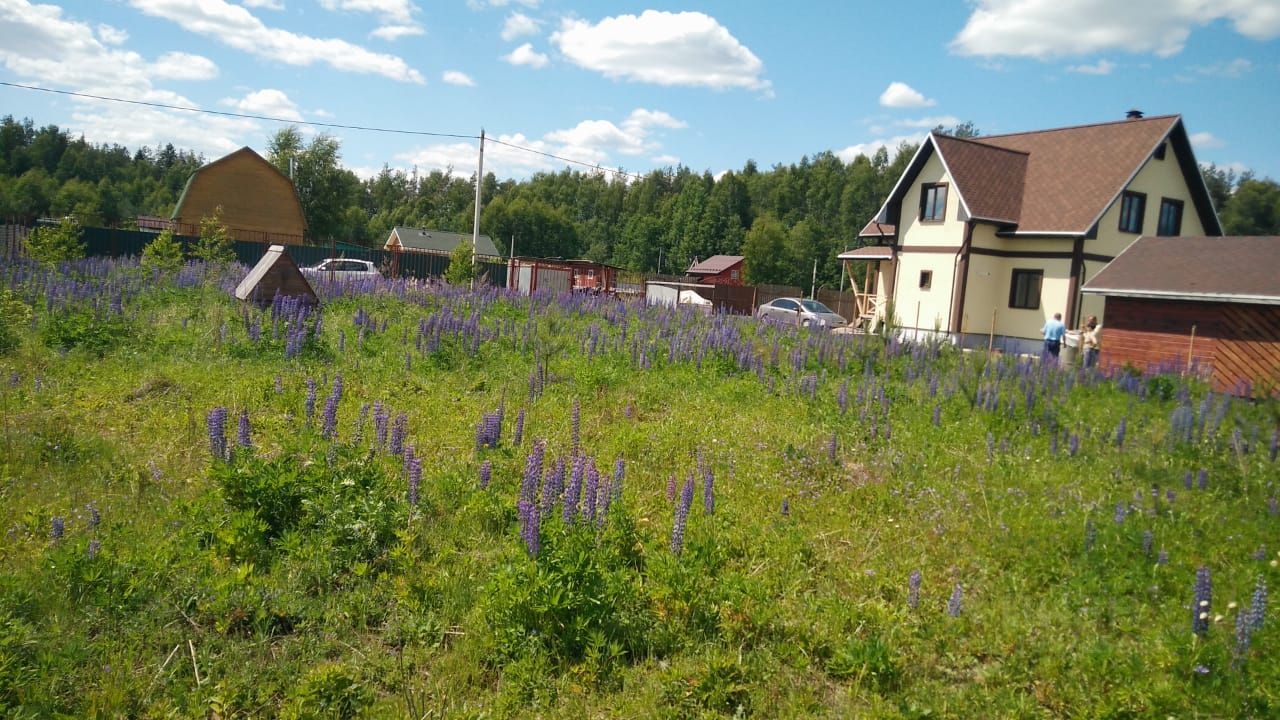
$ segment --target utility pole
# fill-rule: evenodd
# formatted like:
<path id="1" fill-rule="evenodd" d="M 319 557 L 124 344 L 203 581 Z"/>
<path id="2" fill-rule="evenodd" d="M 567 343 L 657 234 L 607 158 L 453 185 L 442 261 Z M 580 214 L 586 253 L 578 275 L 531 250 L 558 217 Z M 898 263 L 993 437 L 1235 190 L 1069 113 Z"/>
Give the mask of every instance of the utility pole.
<path id="1" fill-rule="evenodd" d="M 811 283 L 811 291 L 810 298 L 816 301 L 816 276 L 818 261 L 816 257 L 814 261 L 812 278 Z"/>
<path id="2" fill-rule="evenodd" d="M 482 127 L 479 139 L 479 145 L 478 168 L 476 178 L 476 188 L 475 209 L 473 227 L 471 264 L 472 268 L 471 288 L 474 292 L 476 285 L 477 249 L 481 208 L 483 177 L 483 159 L 485 132 Z"/>

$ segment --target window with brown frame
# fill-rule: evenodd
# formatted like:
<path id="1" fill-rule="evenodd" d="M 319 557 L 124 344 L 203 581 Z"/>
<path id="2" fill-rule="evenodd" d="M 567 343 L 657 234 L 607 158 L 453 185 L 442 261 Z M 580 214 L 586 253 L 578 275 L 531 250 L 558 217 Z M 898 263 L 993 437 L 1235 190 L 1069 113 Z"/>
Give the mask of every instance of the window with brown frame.
<path id="1" fill-rule="evenodd" d="M 1043 277 L 1043 270 L 1037 269 L 1014 269 L 1012 273 L 1009 300 L 1009 307 L 1017 309 L 1038 309 L 1040 305 L 1041 288 Z"/>
<path id="2" fill-rule="evenodd" d="M 1142 233 L 1146 194 L 1127 191 L 1122 194 L 1122 200 L 1119 227 L 1120 231 L 1138 234 Z"/>
<path id="3" fill-rule="evenodd" d="M 926 222 L 942 222 L 945 218 L 947 191 L 947 185 L 943 183 L 922 184 L 920 199 L 920 220 Z"/>
<path id="4" fill-rule="evenodd" d="M 1180 235 L 1183 210 L 1183 201 L 1167 198 L 1162 198 L 1158 223 L 1157 236 L 1175 236 Z"/>

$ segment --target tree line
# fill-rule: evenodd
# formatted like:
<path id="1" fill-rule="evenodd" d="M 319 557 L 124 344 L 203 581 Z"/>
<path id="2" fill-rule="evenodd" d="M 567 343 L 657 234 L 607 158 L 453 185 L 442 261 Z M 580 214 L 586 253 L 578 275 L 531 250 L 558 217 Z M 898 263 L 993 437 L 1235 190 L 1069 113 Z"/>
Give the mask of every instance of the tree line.
<path id="1" fill-rule="evenodd" d="M 583 257 L 632 270 L 681 274 L 693 261 L 717 254 L 746 254 L 748 281 L 808 286 L 816 260 L 818 283 L 833 287 L 839 283 L 838 252 L 858 245 L 857 234 L 878 209 L 917 148 L 906 144 L 845 161 L 828 150 L 761 170 L 753 160 L 718 176 L 681 166 L 653 170 L 638 177 L 572 169 L 538 173 L 525 180 L 498 180 L 491 172 L 483 178 L 481 229 L 505 252 L 538 257 Z M 74 216 L 84 225 L 127 225 L 138 215 L 170 216 L 189 175 L 206 162 L 204 156 L 172 147 L 128 149 L 117 144 L 92 144 L 51 124 L 40 128 L 7 115 L 0 123 L 0 217 Z M 374 177 L 363 179 L 341 165 L 341 141 L 323 132 L 307 139 L 296 127 L 286 127 L 269 137 L 265 157 L 294 180 L 313 241 L 338 240 L 379 247 L 395 225 L 464 232 L 471 230 L 475 196 L 474 175 L 435 170 L 419 175 L 385 167 Z M 1280 234 L 1280 183 L 1210 165 L 1202 171 L 1227 234 Z M 971 123 L 935 129 L 964 137 L 979 134 Z"/>

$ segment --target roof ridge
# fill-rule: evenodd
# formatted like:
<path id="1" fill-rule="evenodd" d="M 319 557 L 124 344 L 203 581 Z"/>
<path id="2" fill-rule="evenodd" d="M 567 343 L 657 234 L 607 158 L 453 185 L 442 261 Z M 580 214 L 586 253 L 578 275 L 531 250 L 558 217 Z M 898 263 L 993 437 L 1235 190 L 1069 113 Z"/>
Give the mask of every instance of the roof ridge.
<path id="1" fill-rule="evenodd" d="M 1030 156 L 1030 151 L 1020 150 L 994 145 L 983 142 L 981 138 L 962 138 L 941 133 L 930 133 L 936 138 L 943 138 L 947 139 L 979 146 L 986 149 L 1001 151 L 1016 154 Z"/>
<path id="2" fill-rule="evenodd" d="M 1140 118 L 1126 118 L 1117 120 L 1088 123 L 1059 127 L 982 136 L 983 139 L 1003 138 L 1024 135 L 1030 135 L 1114 125 L 1144 123 L 1159 120 L 1181 119 L 1181 114 L 1165 114 L 1167 115 L 1152 116 Z"/>

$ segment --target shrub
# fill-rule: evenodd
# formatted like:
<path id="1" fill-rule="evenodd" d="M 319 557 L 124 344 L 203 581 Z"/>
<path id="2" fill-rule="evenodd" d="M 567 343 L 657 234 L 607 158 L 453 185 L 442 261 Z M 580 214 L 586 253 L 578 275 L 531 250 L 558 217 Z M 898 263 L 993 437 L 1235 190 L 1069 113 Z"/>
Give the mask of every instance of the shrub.
<path id="1" fill-rule="evenodd" d="M 0 288 L 0 355 L 8 353 L 17 348 L 21 339 L 18 330 L 30 321 L 31 315 L 30 309 L 20 300 L 16 294 L 6 288 Z"/>
<path id="2" fill-rule="evenodd" d="M 468 285 L 475 276 L 475 268 L 472 263 L 472 243 L 461 240 L 450 255 L 450 262 L 445 273 L 445 280 L 452 285 Z"/>
<path id="3" fill-rule="evenodd" d="M 49 316 L 41 326 L 41 337 L 49 347 L 60 350 L 83 349 L 100 357 L 132 336 L 133 328 L 124 317 L 114 314 L 99 315 L 89 311 L 80 311 Z"/>
<path id="4" fill-rule="evenodd" d="M 82 229 L 74 217 L 64 217 L 56 227 L 38 227 L 29 234 L 26 240 L 27 253 L 30 258 L 42 264 L 50 266 L 84 257 L 85 247 L 81 241 Z"/>
<path id="5" fill-rule="evenodd" d="M 233 242 L 222 220 L 223 210 L 219 205 L 211 215 L 204 216 L 200 222 L 200 233 L 198 242 L 193 251 L 193 256 L 210 264 L 228 264 L 234 262 L 236 258 L 233 247 Z"/>
<path id="6" fill-rule="evenodd" d="M 291 720 L 332 719 L 347 719 L 361 716 L 364 710 L 373 700 L 372 693 L 353 674 L 346 666 L 335 662 L 324 662 L 312 668 L 303 678 L 292 694 L 292 701 L 283 716 Z"/>
<path id="7" fill-rule="evenodd" d="M 169 274 L 175 273 L 182 268 L 184 260 L 182 248 L 179 243 L 175 241 L 171 230 L 166 229 L 143 248 L 141 263 L 145 268 L 157 270 Z"/>

